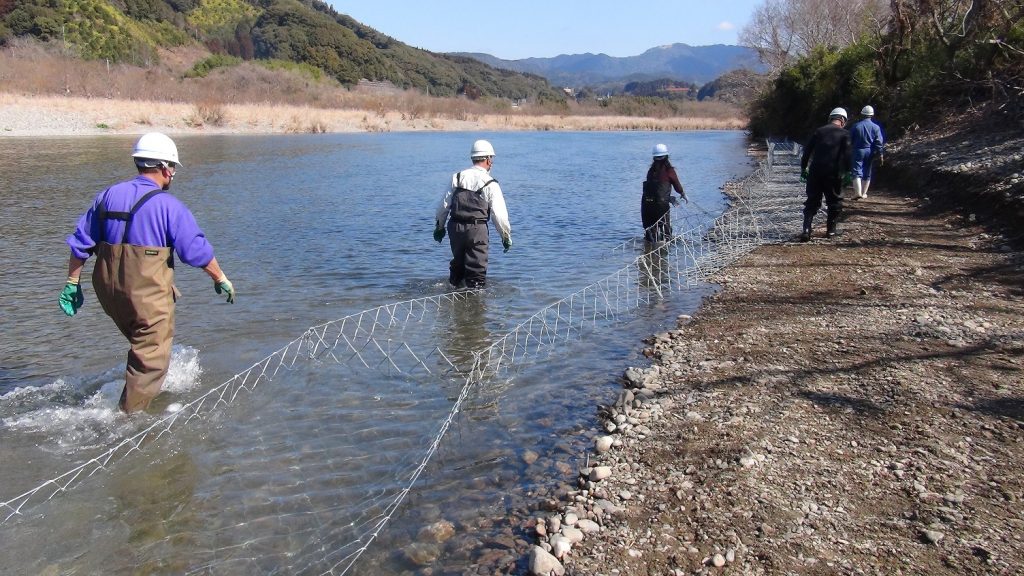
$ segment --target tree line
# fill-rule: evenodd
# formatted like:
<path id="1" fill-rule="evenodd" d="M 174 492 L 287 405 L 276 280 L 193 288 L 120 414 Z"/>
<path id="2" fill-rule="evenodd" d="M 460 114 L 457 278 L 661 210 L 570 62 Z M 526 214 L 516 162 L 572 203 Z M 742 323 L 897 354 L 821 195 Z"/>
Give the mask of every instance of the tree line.
<path id="1" fill-rule="evenodd" d="M 891 134 L 941 120 L 944 115 L 983 105 L 1018 120 L 1024 115 L 1024 0 L 767 0 L 755 10 L 751 23 L 741 32 L 740 42 L 756 50 L 771 70 L 769 82 L 750 106 L 750 129 L 755 136 L 775 135 L 802 138 L 823 122 L 831 108 L 844 105 L 854 112 L 871 103 Z"/>

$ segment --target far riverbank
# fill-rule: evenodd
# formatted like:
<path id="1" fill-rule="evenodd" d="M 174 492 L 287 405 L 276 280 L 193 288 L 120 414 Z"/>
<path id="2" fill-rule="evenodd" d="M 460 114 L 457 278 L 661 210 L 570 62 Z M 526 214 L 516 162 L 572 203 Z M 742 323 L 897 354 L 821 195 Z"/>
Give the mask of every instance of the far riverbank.
<path id="1" fill-rule="evenodd" d="M 738 118 L 725 119 L 688 117 L 660 118 L 615 116 L 585 116 L 531 115 L 514 112 L 506 114 L 463 114 L 459 119 L 442 115 L 414 116 L 399 111 L 328 108 L 289 105 L 231 104 L 203 104 L 56 96 L 36 96 L 0 93 L 0 136 L 59 136 L 115 134 L 138 134 L 155 131 L 177 134 L 269 134 L 429 131 L 629 131 L 737 130 L 745 128 L 745 120 Z"/>

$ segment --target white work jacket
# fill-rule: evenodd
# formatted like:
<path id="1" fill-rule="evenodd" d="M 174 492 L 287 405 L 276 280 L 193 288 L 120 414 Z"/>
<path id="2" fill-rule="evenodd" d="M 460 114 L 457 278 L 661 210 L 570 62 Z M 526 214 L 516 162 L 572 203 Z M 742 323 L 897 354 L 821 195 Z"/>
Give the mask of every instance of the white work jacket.
<path id="1" fill-rule="evenodd" d="M 486 182 L 492 179 L 490 173 L 482 167 L 475 165 L 452 176 L 450 187 L 443 197 L 436 211 L 436 225 L 440 227 L 445 225 L 451 208 L 452 198 L 457 186 L 457 177 L 461 182 L 461 187 L 466 189 L 477 190 Z M 493 181 L 484 188 L 482 193 L 489 206 L 491 220 L 502 239 L 510 238 L 511 232 L 511 227 L 506 206 L 500 186 L 497 181 Z"/>

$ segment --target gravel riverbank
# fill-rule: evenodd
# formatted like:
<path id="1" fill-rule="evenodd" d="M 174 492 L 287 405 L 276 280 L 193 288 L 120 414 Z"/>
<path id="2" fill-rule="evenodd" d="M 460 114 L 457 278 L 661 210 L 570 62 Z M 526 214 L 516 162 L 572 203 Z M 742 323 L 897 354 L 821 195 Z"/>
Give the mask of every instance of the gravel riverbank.
<path id="1" fill-rule="evenodd" d="M 587 469 L 524 528 L 536 536 L 527 561 L 532 573 L 614 575 L 719 573 L 746 574 L 1015 574 L 1024 566 L 1024 480 L 1019 467 L 1024 450 L 1024 259 L 1006 238 L 981 225 L 971 206 L 956 202 L 962 211 L 937 210 L 940 181 L 923 190 L 888 184 L 884 171 L 867 200 L 848 201 L 840 238 L 803 243 L 793 242 L 762 246 L 716 276 L 721 291 L 706 300 L 694 318 L 680 317 L 677 329 L 650 338 L 642 348 L 652 365 L 626 369 L 622 396 L 600 409 L 597 426 L 613 432 L 597 437 Z M 1021 193 L 1018 177 L 1002 160 L 1020 151 L 1011 146 L 986 155 L 987 166 L 1002 166 L 977 186 L 1010 201 Z M 964 160 L 925 149 L 934 139 L 922 138 L 901 151 L 914 170 L 944 170 L 946 163 Z M 886 163 L 896 175 L 901 161 L 892 153 Z"/>

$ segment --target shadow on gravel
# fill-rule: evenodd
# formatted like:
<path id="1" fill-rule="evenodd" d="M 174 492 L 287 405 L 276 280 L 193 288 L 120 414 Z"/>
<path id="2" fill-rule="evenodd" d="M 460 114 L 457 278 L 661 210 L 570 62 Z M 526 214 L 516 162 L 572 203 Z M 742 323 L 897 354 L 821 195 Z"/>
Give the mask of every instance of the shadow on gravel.
<path id="1" fill-rule="evenodd" d="M 971 247 L 952 244 L 946 244 L 931 242 L 922 242 L 918 241 L 906 242 L 890 238 L 885 240 L 860 240 L 852 245 L 858 248 L 886 248 L 900 251 L 904 253 L 923 250 L 937 250 L 952 253 L 977 253 L 982 251 Z"/>
<path id="2" fill-rule="evenodd" d="M 880 356 L 860 361 L 839 364 L 829 368 L 807 368 L 795 370 L 765 371 L 739 373 L 692 385 L 693 389 L 703 391 L 721 388 L 747 386 L 766 376 L 771 379 L 789 383 L 792 389 L 791 396 L 804 398 L 830 410 L 842 411 L 851 410 L 861 415 L 878 418 L 889 412 L 890 408 L 867 399 L 829 391 L 803 389 L 806 382 L 817 381 L 818 377 L 842 374 L 851 374 L 892 366 L 908 365 L 926 361 L 935 361 L 945 359 L 958 359 L 962 361 L 978 361 L 997 353 L 1005 353 L 1004 344 L 991 340 L 986 340 L 975 345 L 939 351 L 931 351 Z M 1011 417 L 1024 422 L 1024 399 L 1000 399 L 980 402 L 973 406 L 958 406 L 963 409 Z M 900 385 L 899 394 L 913 391 L 913 385 Z"/>
<path id="3" fill-rule="evenodd" d="M 973 282 L 986 282 L 1005 286 L 1010 294 L 1019 295 L 1024 295 L 1024 264 L 1017 262 L 1012 262 L 996 266 L 968 270 L 963 273 L 946 275 L 935 280 L 933 287 L 941 289 L 949 289 L 958 288 Z"/>
<path id="4" fill-rule="evenodd" d="M 1008 417 L 1016 420 L 1020 422 L 1024 422 L 1024 398 L 1018 397 L 1012 397 L 1010 398 L 1004 398 L 987 400 L 970 405 L 957 405 L 957 408 L 967 411 L 977 412 L 992 416 Z"/>
<path id="5" fill-rule="evenodd" d="M 797 393 L 797 396 L 802 397 L 816 404 L 825 408 L 843 410 L 851 410 L 861 414 L 873 416 L 879 416 L 883 414 L 885 410 L 881 407 L 870 401 L 865 399 L 853 397 L 841 394 L 827 393 L 803 390 Z"/>

